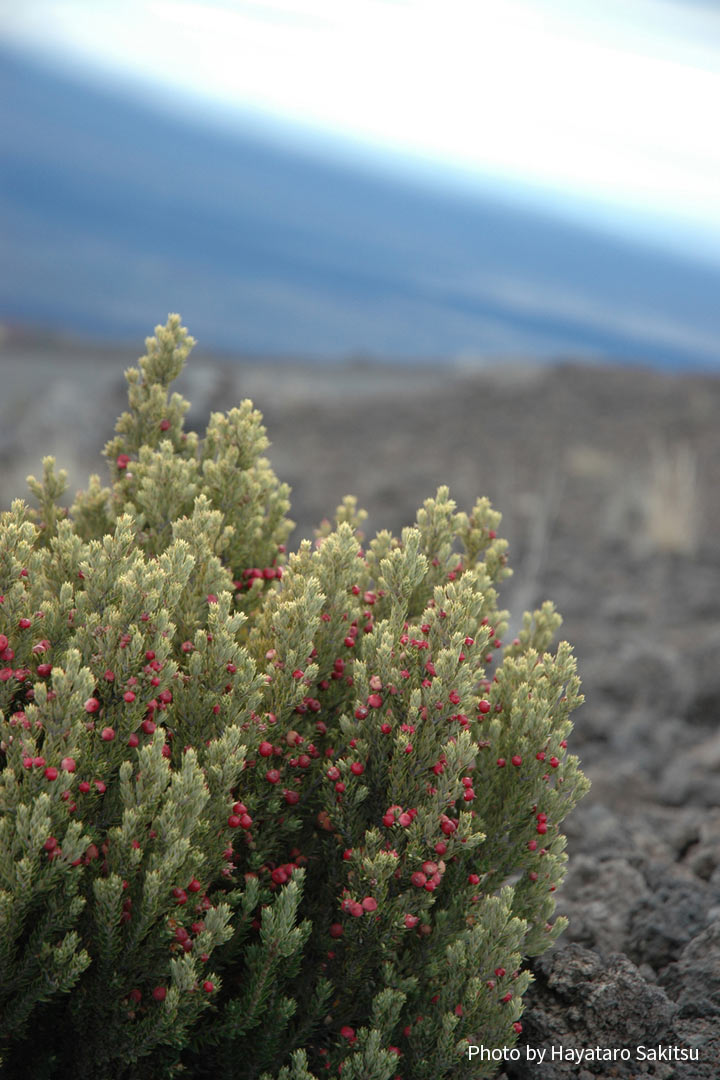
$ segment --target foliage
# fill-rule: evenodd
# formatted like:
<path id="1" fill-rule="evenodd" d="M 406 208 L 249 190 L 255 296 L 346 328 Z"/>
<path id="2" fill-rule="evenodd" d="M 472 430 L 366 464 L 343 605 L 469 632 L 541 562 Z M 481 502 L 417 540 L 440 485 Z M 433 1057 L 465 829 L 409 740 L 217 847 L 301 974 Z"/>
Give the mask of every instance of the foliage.
<path id="1" fill-rule="evenodd" d="M 95 475 L 67 512 L 59 505 L 66 479 L 46 457 L 42 480 L 28 479 L 39 509 L 17 500 L 0 520 L 0 1048 L 6 1076 L 107 1078 L 210 1077 L 226 1080 L 306 1080 L 342 1072 L 343 1080 L 457 1080 L 491 1075 L 495 1066 L 469 1059 L 467 1045 L 512 1046 L 521 1031 L 522 996 L 530 978 L 522 963 L 547 949 L 563 929 L 552 896 L 566 869 L 561 821 L 588 786 L 567 746 L 571 711 L 582 701 L 569 645 L 548 651 L 560 620 L 550 603 L 526 618 L 518 639 L 503 647 L 508 614 L 498 609 L 496 586 L 510 573 L 498 515 L 484 498 L 463 514 L 442 487 L 398 539 L 383 531 L 363 547 L 360 512 L 348 497 L 330 523 L 288 556 L 288 492 L 262 455 L 268 445 L 260 415 L 247 400 L 226 415 L 212 414 L 204 439 L 182 430 L 187 403 L 170 389 L 192 344 L 176 315 L 150 339 L 139 367 L 126 372 L 130 402 L 105 450 L 112 482 L 106 488 Z"/>

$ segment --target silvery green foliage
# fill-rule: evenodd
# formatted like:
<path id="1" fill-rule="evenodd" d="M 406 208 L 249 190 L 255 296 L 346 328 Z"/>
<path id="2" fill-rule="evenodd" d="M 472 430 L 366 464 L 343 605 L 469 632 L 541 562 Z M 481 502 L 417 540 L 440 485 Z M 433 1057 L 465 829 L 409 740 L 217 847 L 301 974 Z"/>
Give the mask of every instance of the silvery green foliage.
<path id="1" fill-rule="evenodd" d="M 187 403 L 170 389 L 193 343 L 175 315 L 149 341 L 138 369 L 128 370 L 129 405 L 106 448 L 111 485 L 93 477 L 68 512 L 59 505 L 66 479 L 46 457 L 41 480 L 29 479 L 37 510 L 18 500 L 0 519 L 0 1049 L 6 1076 L 125 1078 L 176 1076 L 310 1080 L 342 1070 L 343 1080 L 435 1080 L 492 1075 L 492 1066 L 468 1059 L 467 1042 L 510 1047 L 519 1037 L 526 958 L 544 952 L 563 929 L 552 908 L 566 861 L 560 823 L 588 786 L 568 750 L 571 711 L 582 701 L 570 647 L 551 648 L 560 620 L 550 603 L 526 618 L 517 640 L 503 645 L 508 613 L 498 609 L 497 587 L 509 572 L 497 514 L 485 498 L 463 514 L 442 487 L 398 539 L 383 531 L 365 545 L 360 529 L 364 515 L 349 496 L 311 541 L 286 556 L 288 494 L 263 455 L 268 445 L 260 415 L 249 402 L 211 418 L 204 438 L 182 430 Z"/>

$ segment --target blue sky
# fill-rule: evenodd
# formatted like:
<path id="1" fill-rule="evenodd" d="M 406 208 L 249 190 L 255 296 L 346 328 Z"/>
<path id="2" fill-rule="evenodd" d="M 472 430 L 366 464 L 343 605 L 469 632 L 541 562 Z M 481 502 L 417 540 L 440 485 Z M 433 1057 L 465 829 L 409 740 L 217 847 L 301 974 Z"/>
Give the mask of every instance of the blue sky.
<path id="1" fill-rule="evenodd" d="M 715 136 L 720 95 L 720 12 L 711 5 L 652 0 L 237 0 L 26 0 L 3 11 L 1 39 L 126 83 L 174 108 L 211 114 L 220 122 L 253 121 L 353 154 L 472 189 L 501 186 L 510 197 L 540 199 L 571 217 L 592 217 L 598 226 L 644 234 L 720 261 L 720 144 Z"/>

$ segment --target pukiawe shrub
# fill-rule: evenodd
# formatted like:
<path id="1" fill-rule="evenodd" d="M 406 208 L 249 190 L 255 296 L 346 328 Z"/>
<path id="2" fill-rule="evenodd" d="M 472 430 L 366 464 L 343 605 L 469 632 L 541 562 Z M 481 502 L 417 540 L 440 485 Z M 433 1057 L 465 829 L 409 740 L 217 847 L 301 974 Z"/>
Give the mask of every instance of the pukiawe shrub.
<path id="1" fill-rule="evenodd" d="M 59 506 L 65 478 L 46 457 L 42 480 L 28 479 L 39 510 L 17 500 L 0 520 L 0 1048 L 3 1076 L 95 1080 L 169 1077 L 298 1080 L 342 1075 L 342 1080 L 454 1080 L 491 1076 L 496 1066 L 468 1056 L 468 1043 L 511 1047 L 520 1037 L 526 959 L 547 950 L 563 928 L 552 909 L 566 859 L 560 823 L 588 787 L 575 758 L 567 752 L 571 712 L 582 700 L 569 645 L 548 651 L 560 621 L 551 604 L 526 617 L 518 639 L 504 644 L 508 613 L 498 609 L 496 586 L 508 573 L 505 541 L 496 536 L 500 515 L 482 498 L 469 514 L 458 512 L 445 487 L 424 504 L 413 527 L 363 543 L 360 512 L 349 497 L 315 538 L 287 555 L 289 494 L 263 455 L 268 444 L 260 415 L 249 402 L 210 418 L 205 438 L 182 431 L 187 402 L 169 390 L 194 342 L 172 315 L 128 373 L 129 405 L 105 450 L 112 480 L 106 488 L 95 475 L 67 512 Z"/>

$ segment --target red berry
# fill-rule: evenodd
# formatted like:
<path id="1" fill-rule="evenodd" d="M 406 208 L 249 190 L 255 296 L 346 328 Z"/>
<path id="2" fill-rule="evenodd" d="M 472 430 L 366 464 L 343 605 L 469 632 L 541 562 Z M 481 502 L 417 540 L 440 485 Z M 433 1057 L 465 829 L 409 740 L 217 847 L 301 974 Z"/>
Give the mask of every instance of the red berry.
<path id="1" fill-rule="evenodd" d="M 366 897 L 361 901 L 363 909 L 367 912 L 372 912 L 377 910 L 378 904 L 376 899 L 372 897 Z"/>
<path id="2" fill-rule="evenodd" d="M 264 741 L 260 743 L 258 748 L 258 752 L 261 756 L 266 757 L 270 757 L 273 753 L 273 746 L 269 741 Z"/>
<path id="3" fill-rule="evenodd" d="M 91 714 L 95 713 L 99 710 L 100 706 L 100 702 L 95 697 L 91 697 L 85 701 L 84 707 L 85 711 Z"/>
<path id="4" fill-rule="evenodd" d="M 504 758 L 500 757 L 501 758 L 498 758 L 496 763 L 499 768 L 503 768 L 506 764 L 506 760 Z"/>
<path id="5" fill-rule="evenodd" d="M 152 995 L 155 1001 L 160 1002 L 164 1001 L 167 995 L 167 991 L 165 987 L 161 986 L 153 988 Z"/>
<path id="6" fill-rule="evenodd" d="M 130 703 L 134 702 L 136 696 L 134 692 L 129 690 L 124 693 L 123 698 L 126 703 Z"/>
<path id="7" fill-rule="evenodd" d="M 202 887 L 200 882 L 193 876 L 188 884 L 187 890 L 194 893 L 200 891 Z"/>
<path id="8" fill-rule="evenodd" d="M 511 762 L 513 766 L 518 767 L 522 764 L 522 757 L 516 754 L 511 758 Z"/>
<path id="9" fill-rule="evenodd" d="M 65 771 L 71 773 L 76 772 L 76 764 L 75 760 L 71 757 L 64 757 L 61 761 L 61 768 Z"/>
<path id="10" fill-rule="evenodd" d="M 142 999 L 142 992 L 136 988 L 131 990 L 128 996 L 131 1001 L 136 1004 L 139 1004 Z"/>
<path id="11" fill-rule="evenodd" d="M 209 994 L 214 991 L 214 985 L 210 980 L 205 980 L 202 985 L 205 992 Z"/>
<path id="12" fill-rule="evenodd" d="M 372 708 L 378 708 L 382 707 L 383 701 L 381 695 L 377 693 L 373 693 L 368 696 L 367 701 L 368 706 Z"/>
<path id="13" fill-rule="evenodd" d="M 101 737 L 104 741 L 113 741 L 115 738 L 115 732 L 113 728 L 109 727 L 106 727 L 102 730 Z"/>
<path id="14" fill-rule="evenodd" d="M 26 618 L 21 618 L 18 623 L 19 628 L 24 629 L 30 628 L 32 624 L 30 619 Z M 7 647 L 7 638 L 6 643 L 3 649 Z"/>
<path id="15" fill-rule="evenodd" d="M 405 926 L 409 929 L 413 929 L 417 925 L 419 921 L 418 917 L 411 914 L 407 914 L 404 916 L 404 920 Z"/>
<path id="16" fill-rule="evenodd" d="M 141 724 L 141 728 L 144 733 L 149 735 L 154 733 L 156 726 L 155 722 L 149 719 L 145 719 Z"/>
<path id="17" fill-rule="evenodd" d="M 127 741 L 127 745 L 130 747 L 137 747 L 139 744 L 139 736 L 135 733 L 131 733 Z"/>
<path id="18" fill-rule="evenodd" d="M 241 826 L 241 819 L 238 815 L 232 814 L 227 818 L 227 823 L 230 828 L 237 828 Z"/>
<path id="19" fill-rule="evenodd" d="M 51 766 L 46 768 L 44 772 L 45 778 L 51 781 L 56 780 L 58 776 L 58 772 L 57 768 Z"/>
<path id="20" fill-rule="evenodd" d="M 344 933 L 343 926 L 339 923 L 333 923 L 329 929 L 329 933 L 331 937 L 336 939 L 341 937 Z"/>
<path id="21" fill-rule="evenodd" d="M 278 783 L 280 779 L 280 775 L 279 771 L 275 769 L 271 769 L 266 772 L 265 777 L 268 782 L 272 784 Z"/>
<path id="22" fill-rule="evenodd" d="M 81 781 L 78 785 L 78 790 L 82 793 L 86 793 L 90 791 L 90 783 L 86 781 Z"/>
<path id="23" fill-rule="evenodd" d="M 490 711 L 491 706 L 489 702 L 485 699 L 481 699 L 478 703 L 477 709 L 481 713 L 485 714 Z"/>
<path id="24" fill-rule="evenodd" d="M 558 758 L 554 756 L 550 758 L 550 766 L 554 769 L 558 767 L 560 763 Z"/>
<path id="25" fill-rule="evenodd" d="M 350 767 L 352 773 L 357 776 L 361 775 L 364 771 L 365 767 L 361 762 L 353 762 Z"/>
<path id="26" fill-rule="evenodd" d="M 49 836 L 44 843 L 43 847 L 48 853 L 53 851 L 57 848 L 58 844 L 57 839 L 53 836 Z"/>

